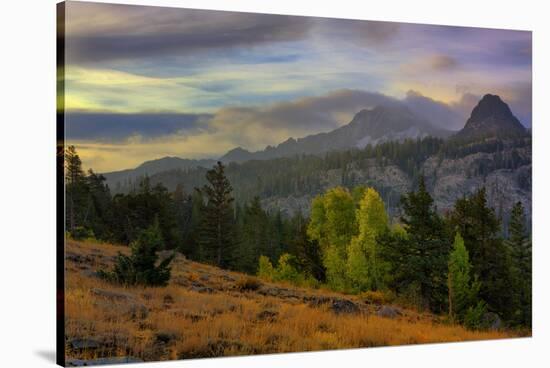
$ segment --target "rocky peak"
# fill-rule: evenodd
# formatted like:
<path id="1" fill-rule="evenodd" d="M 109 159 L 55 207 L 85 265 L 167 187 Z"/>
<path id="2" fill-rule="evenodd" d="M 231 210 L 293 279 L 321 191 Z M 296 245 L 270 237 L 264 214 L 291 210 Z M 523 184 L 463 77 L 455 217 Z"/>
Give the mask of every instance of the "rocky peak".
<path id="1" fill-rule="evenodd" d="M 463 129 L 457 133 L 455 137 L 462 139 L 471 139 L 491 137 L 509 137 L 525 135 L 527 132 L 525 128 L 513 114 L 509 107 L 498 95 L 486 94 L 473 109 L 470 117 L 467 121 Z"/>

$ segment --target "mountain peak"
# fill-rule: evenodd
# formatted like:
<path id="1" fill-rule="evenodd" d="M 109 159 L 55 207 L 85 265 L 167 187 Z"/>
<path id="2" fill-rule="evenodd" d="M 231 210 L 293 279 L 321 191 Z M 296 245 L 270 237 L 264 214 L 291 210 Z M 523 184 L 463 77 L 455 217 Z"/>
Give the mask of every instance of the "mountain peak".
<path id="1" fill-rule="evenodd" d="M 515 118 L 512 113 L 509 107 L 498 95 L 486 94 L 478 103 L 476 107 L 472 111 L 470 120 L 483 120 L 487 118 L 492 116 L 506 118 Z"/>
<path id="2" fill-rule="evenodd" d="M 241 147 L 238 147 L 234 148 L 229 151 L 219 159 L 220 161 L 225 163 L 234 162 L 240 162 L 248 160 L 252 156 L 251 152 Z"/>
<path id="3" fill-rule="evenodd" d="M 498 95 L 486 94 L 482 98 L 473 109 L 470 117 L 467 121 L 463 129 L 457 133 L 455 137 L 462 139 L 472 139 L 490 137 L 509 137 L 525 135 L 526 129 L 513 114 L 509 107 Z"/>

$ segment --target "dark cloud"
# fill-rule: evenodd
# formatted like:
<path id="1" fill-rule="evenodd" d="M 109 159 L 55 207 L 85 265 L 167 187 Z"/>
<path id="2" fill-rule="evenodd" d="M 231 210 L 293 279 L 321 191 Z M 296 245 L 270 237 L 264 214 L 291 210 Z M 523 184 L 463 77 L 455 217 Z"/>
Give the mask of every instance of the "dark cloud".
<path id="1" fill-rule="evenodd" d="M 458 130 L 463 127 L 467 116 L 461 111 L 443 102 L 437 101 L 431 98 L 427 97 L 416 91 L 410 90 L 403 101 L 414 113 L 432 122 L 432 124 L 438 127 L 449 130 Z"/>
<path id="2" fill-rule="evenodd" d="M 323 18 L 315 18 L 316 27 L 315 31 L 330 39 L 336 39 L 340 42 L 350 42 L 357 45 L 363 46 L 374 47 L 383 46 L 391 42 L 398 34 L 400 30 L 400 24 L 395 22 L 368 21 L 362 20 L 335 19 Z"/>
<path id="3" fill-rule="evenodd" d="M 143 138 L 155 138 L 180 133 L 185 133 L 190 134 L 195 133 L 205 128 L 204 122 L 210 119 L 212 115 L 200 114 L 158 113 L 145 113 L 125 114 L 101 112 L 68 112 L 66 116 L 66 135 L 68 139 L 81 140 L 112 141 L 110 142 L 122 141 L 132 136 L 138 135 Z"/>
<path id="4" fill-rule="evenodd" d="M 80 63 L 169 55 L 191 54 L 199 51 L 225 49 L 237 46 L 245 47 L 274 42 L 300 40 L 306 35 L 312 22 L 311 18 L 303 17 L 246 13 L 155 7 L 72 2 L 69 6 L 70 22 L 67 27 L 66 48 L 69 62 Z"/>
<path id="5" fill-rule="evenodd" d="M 188 142 L 197 141 L 214 141 L 232 146 L 241 146 L 253 149 L 263 149 L 266 145 L 279 143 L 291 137 L 298 138 L 307 135 L 332 130 L 349 122 L 357 112 L 363 109 L 370 109 L 380 105 L 402 104 L 406 106 L 415 114 L 431 122 L 434 126 L 449 130 L 458 130 L 463 127 L 473 108 L 478 102 L 481 96 L 465 91 L 459 100 L 449 104 L 433 99 L 413 90 L 409 91 L 404 99 L 396 99 L 380 93 L 357 90 L 341 89 L 322 96 L 300 98 L 263 107 L 225 107 L 212 114 L 154 113 L 121 114 L 109 113 L 69 112 L 66 119 L 67 139 L 95 141 L 119 142 L 135 136 L 147 139 L 172 136 L 180 136 Z M 510 86 L 508 90 L 490 91 L 501 95 L 524 125 L 530 126 L 530 109 L 531 97 L 529 85 Z M 208 135 L 211 139 L 205 140 Z"/>

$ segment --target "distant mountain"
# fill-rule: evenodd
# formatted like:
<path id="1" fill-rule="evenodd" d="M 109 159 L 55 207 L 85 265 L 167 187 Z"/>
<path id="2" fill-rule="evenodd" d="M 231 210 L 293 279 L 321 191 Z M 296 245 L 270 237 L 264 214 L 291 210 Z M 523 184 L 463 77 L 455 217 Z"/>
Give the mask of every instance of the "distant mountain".
<path id="1" fill-rule="evenodd" d="M 107 182 L 111 187 L 117 183 L 123 184 L 128 181 L 132 181 L 143 176 L 148 175 L 150 176 L 162 172 L 177 169 L 193 169 L 199 167 L 210 167 L 216 163 L 216 160 L 206 159 L 192 160 L 194 159 L 184 159 L 176 157 L 165 157 L 163 158 L 144 162 L 134 169 L 130 169 L 106 173 L 103 174 L 107 180 Z"/>
<path id="2" fill-rule="evenodd" d="M 528 131 L 513 114 L 508 105 L 497 95 L 486 94 L 479 102 L 472 112 L 463 129 L 458 132 L 453 138 L 463 140 L 474 140 L 489 137 L 507 138 L 520 137 L 528 135 Z"/>
<path id="3" fill-rule="evenodd" d="M 364 148 L 367 144 L 375 145 L 386 141 L 395 140 L 401 141 L 407 138 L 421 138 L 426 136 L 445 137 L 449 136 L 453 132 L 433 126 L 430 122 L 417 116 L 407 107 L 397 104 L 392 105 L 382 105 L 370 110 L 365 109 L 358 112 L 348 124 L 329 132 L 312 135 L 297 139 L 291 138 L 275 147 L 269 146 L 262 151 L 250 152 L 240 147 L 232 150 L 219 159 L 223 162 L 244 162 L 252 159 L 263 160 L 300 154 L 317 154 L 330 151 L 354 148 Z"/>

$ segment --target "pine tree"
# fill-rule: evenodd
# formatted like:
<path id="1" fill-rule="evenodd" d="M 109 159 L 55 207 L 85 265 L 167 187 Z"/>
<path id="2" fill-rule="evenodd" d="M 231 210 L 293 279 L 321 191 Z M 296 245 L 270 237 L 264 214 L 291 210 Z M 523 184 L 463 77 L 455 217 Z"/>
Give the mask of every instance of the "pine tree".
<path id="1" fill-rule="evenodd" d="M 204 209 L 204 214 L 201 225 L 200 240 L 208 261 L 212 262 L 218 266 L 226 268 L 231 266 L 234 260 L 235 236 L 235 227 L 232 204 L 235 199 L 231 196 L 232 188 L 224 172 L 225 168 L 221 162 L 218 162 L 216 166 L 207 172 L 206 177 L 208 184 L 204 186 L 201 190 L 206 199 L 206 205 Z"/>
<path id="2" fill-rule="evenodd" d="M 131 245 L 131 255 L 129 256 L 119 253 L 117 257 L 113 271 L 100 271 L 99 275 L 109 281 L 125 285 L 136 285 L 163 286 L 167 284 L 170 278 L 171 269 L 169 266 L 175 255 L 173 255 L 161 261 L 157 267 L 156 263 L 158 259 L 157 251 L 163 248 L 163 240 L 157 219 L 153 224 L 140 232 L 137 238 Z"/>
<path id="3" fill-rule="evenodd" d="M 421 176 L 418 191 L 410 192 L 400 200 L 403 211 L 401 219 L 406 231 L 406 237 L 387 232 L 379 238 L 385 250 L 385 258 L 391 265 L 393 281 L 393 285 L 398 291 L 417 294 L 414 297 L 419 299 L 423 307 L 427 307 L 435 312 L 445 311 L 448 297 L 447 286 L 447 262 L 450 249 L 450 242 L 444 228 L 442 220 L 437 213 L 433 204 L 433 200 L 426 188 L 423 177 Z"/>
<path id="4" fill-rule="evenodd" d="M 517 202 L 513 207 L 511 213 L 511 217 L 509 226 L 510 236 L 507 243 L 510 248 L 514 265 L 514 270 L 518 292 L 518 296 L 521 307 L 521 315 L 519 315 L 516 322 L 531 327 L 532 291 L 532 248 L 530 239 L 526 227 L 525 211 L 521 202 Z"/>
<path id="5" fill-rule="evenodd" d="M 236 262 L 237 269 L 248 273 L 254 273 L 257 268 L 259 257 L 263 255 L 274 261 L 272 252 L 268 247 L 268 219 L 267 214 L 263 210 L 260 203 L 259 197 L 255 197 L 249 205 L 245 205 L 241 211 L 239 222 L 241 223 L 239 230 L 238 259 Z"/>
<path id="6" fill-rule="evenodd" d="M 65 151 L 65 158 L 66 204 L 66 212 L 67 230 L 74 235 L 75 231 L 79 227 L 83 227 L 83 219 L 84 209 L 86 205 L 87 191 L 84 172 L 82 168 L 82 163 L 80 158 L 76 151 L 75 147 L 71 145 Z"/>
<path id="7" fill-rule="evenodd" d="M 488 305 L 489 310 L 498 314 L 506 320 L 513 320 L 520 307 L 513 275 L 513 263 L 509 248 L 505 245 L 501 236 L 501 230 L 500 223 L 493 209 L 487 206 L 486 188 L 482 188 L 468 197 L 457 200 L 454 208 L 449 217 L 449 224 L 453 231 L 458 231 L 462 236 L 472 262 L 474 274 L 478 275 L 481 286 L 479 295 Z"/>

